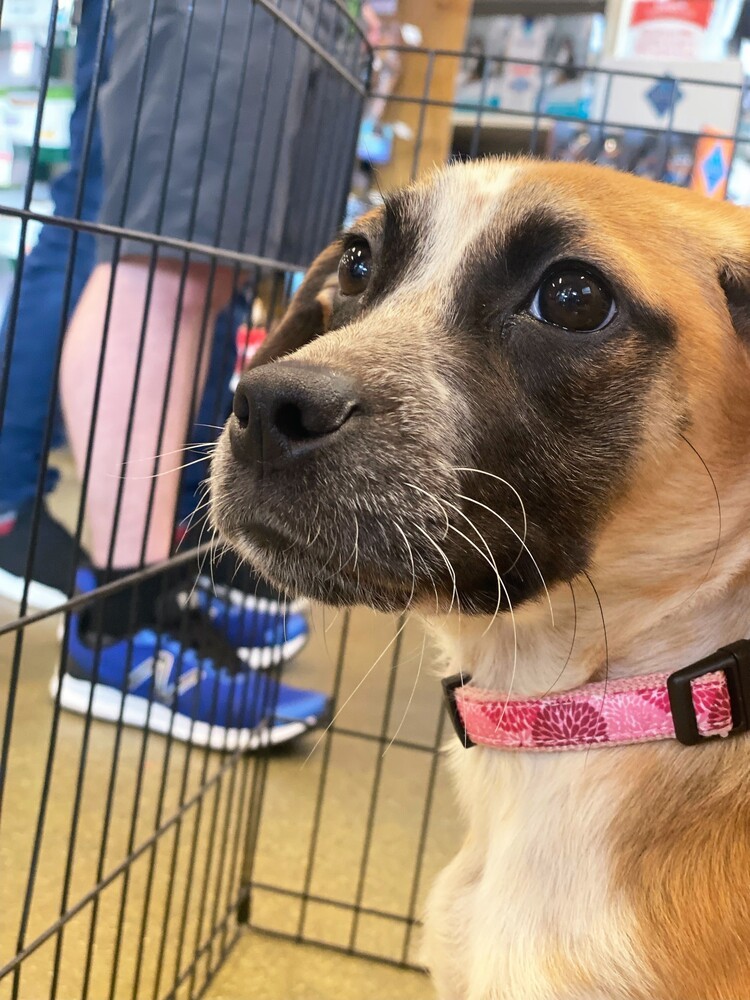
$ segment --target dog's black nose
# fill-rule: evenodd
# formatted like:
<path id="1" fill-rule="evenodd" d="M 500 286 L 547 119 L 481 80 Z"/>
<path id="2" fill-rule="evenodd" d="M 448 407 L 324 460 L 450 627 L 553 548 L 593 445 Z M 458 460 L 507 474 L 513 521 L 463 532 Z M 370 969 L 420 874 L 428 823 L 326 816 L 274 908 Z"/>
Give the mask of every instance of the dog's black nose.
<path id="1" fill-rule="evenodd" d="M 230 438 L 235 457 L 243 462 L 274 463 L 293 458 L 327 443 L 332 435 L 346 423 L 359 407 L 358 391 L 354 379 L 330 369 L 290 361 L 269 365 L 243 373 L 235 393 L 233 411 L 235 419 Z"/>

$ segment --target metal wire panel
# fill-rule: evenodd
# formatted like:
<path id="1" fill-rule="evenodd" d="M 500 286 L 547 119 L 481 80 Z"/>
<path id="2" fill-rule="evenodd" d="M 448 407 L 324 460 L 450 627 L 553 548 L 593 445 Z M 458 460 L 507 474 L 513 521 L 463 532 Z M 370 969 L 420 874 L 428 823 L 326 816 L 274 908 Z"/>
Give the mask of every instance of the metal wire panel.
<path id="1" fill-rule="evenodd" d="M 45 101 L 59 47 L 60 10 L 53 0 L 41 55 L 40 94 L 21 205 L 0 207 L 0 219 L 18 219 L 18 243 L 4 334 L 0 342 L 0 434 L 14 377 L 14 342 L 18 332 L 30 228 L 37 221 L 67 240 L 49 378 L 50 387 L 24 587 L 19 604 L 4 606 L 0 622 L 0 997 L 199 997 L 235 941 L 246 830 L 257 780 L 258 758 L 195 747 L 124 726 L 122 711 L 110 726 L 92 720 L 91 701 L 82 717 L 61 713 L 59 696 L 49 699 L 50 675 L 68 638 L 70 613 L 134 584 L 130 607 L 134 622 L 138 587 L 164 570 L 164 564 L 146 566 L 148 531 L 143 534 L 136 573 L 48 610 L 29 613 L 28 594 L 59 405 L 56 388 L 65 332 L 77 294 L 81 241 L 94 235 L 111 276 L 101 346 L 104 359 L 119 269 L 135 256 L 149 268 L 143 308 L 131 317 L 137 360 L 121 469 L 136 459 L 154 484 L 170 402 L 170 376 L 179 354 L 178 329 L 191 267 L 200 260 L 205 278 L 199 351 L 191 391 L 191 414 L 198 408 L 199 376 L 210 351 L 230 373 L 234 358 L 234 327 L 228 323 L 223 345 L 210 344 L 213 288 L 217 273 L 231 274 L 231 297 L 250 298 L 263 281 L 274 313 L 286 291 L 286 275 L 303 265 L 329 240 L 342 217 L 369 59 L 358 28 L 340 0 L 228 0 L 202 8 L 212 30 L 199 22 L 200 4 L 178 5 L 170 38 L 158 31 L 166 6 L 161 0 L 147 0 L 132 72 L 130 139 L 121 162 L 107 167 L 121 186 L 121 210 L 105 223 L 87 215 L 99 130 L 128 124 L 102 120 L 111 45 L 124 37 L 125 7 L 83 0 L 79 44 L 86 29 L 93 43 L 88 90 L 79 115 L 80 169 L 68 213 L 54 215 L 34 205 Z M 176 277 L 176 306 L 165 336 L 171 350 L 156 447 L 150 456 L 137 455 L 131 433 L 143 367 L 147 327 L 158 267 L 167 257 Z M 85 535 L 94 434 L 90 435 L 79 486 L 65 478 L 61 507 L 78 544 Z M 142 153 L 147 109 L 154 100 L 168 101 L 158 169 L 145 166 Z M 218 181 L 214 232 L 201 228 L 203 165 L 219 150 L 226 167 Z M 179 231 L 167 225 L 179 156 L 189 161 L 192 179 Z M 148 169 L 154 208 L 150 229 L 133 226 L 132 200 Z M 156 95 L 152 88 L 168 41 L 176 70 L 170 92 Z M 224 57 L 230 42 L 241 55 L 232 72 L 235 101 L 227 103 Z M 216 392 L 211 425 L 221 425 L 232 402 L 224 381 Z M 205 547 L 171 554 L 167 565 L 195 569 Z M 196 100 L 191 53 L 199 43 L 204 66 L 203 89 Z M 99 362 L 91 427 L 101 405 L 103 360 Z M 123 500 L 125 476 L 118 487 L 110 563 Z M 309 158 L 320 141 L 329 148 L 325 160 Z M 98 673 L 104 638 L 98 637 L 93 679 Z M 226 239 L 228 222 L 238 221 L 239 235 Z M 155 484 L 149 492 L 147 521 L 154 503 Z M 187 616 L 178 628 L 185 643 Z M 241 22 L 242 37 L 229 37 Z"/>

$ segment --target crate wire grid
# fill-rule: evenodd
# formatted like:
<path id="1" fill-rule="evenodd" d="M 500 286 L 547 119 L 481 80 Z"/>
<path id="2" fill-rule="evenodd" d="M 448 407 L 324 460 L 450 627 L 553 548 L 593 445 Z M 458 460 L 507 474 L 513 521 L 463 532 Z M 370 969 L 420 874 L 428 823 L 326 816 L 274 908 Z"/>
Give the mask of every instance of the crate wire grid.
<path id="1" fill-rule="evenodd" d="M 92 602 L 79 595 L 49 611 L 27 613 L 28 584 L 37 538 L 44 479 L 52 443 L 57 402 L 55 393 L 49 402 L 24 593 L 16 617 L 0 627 L 3 737 L 0 747 L 0 854 L 3 866 L 0 929 L 0 997 L 119 996 L 200 996 L 236 938 L 240 866 L 251 776 L 256 762 L 236 752 L 217 753 L 176 744 L 174 740 L 125 730 L 121 719 L 104 734 L 92 723 L 91 710 L 71 728 L 57 700 L 49 713 L 46 674 L 55 660 L 44 662 L 45 679 L 38 683 L 36 662 L 24 654 L 24 641 L 34 628 L 35 647 L 55 647 L 49 632 L 53 617 Z M 234 291 L 265 278 L 270 287 L 270 312 L 285 290 L 285 278 L 324 246 L 341 218 L 362 101 L 366 90 L 369 54 L 357 26 L 340 0 L 321 0 L 314 11 L 302 0 L 255 0 L 248 8 L 243 81 L 260 10 L 271 22 L 253 161 L 248 164 L 244 219 L 249 216 L 275 56 L 282 42 L 292 50 L 273 149 L 268 150 L 276 175 L 293 73 L 316 73 L 317 97 L 307 109 L 319 130 L 328 106 L 340 109 L 326 135 L 342 155 L 296 172 L 304 212 L 292 222 L 305 236 L 301 257 L 280 260 L 264 253 L 271 203 L 254 211 L 262 214 L 259 253 L 249 254 L 214 245 L 111 225 L 94 224 L 81 219 L 86 169 L 81 170 L 72 218 L 52 217 L 32 210 L 33 185 L 59 12 L 52 0 L 32 149 L 22 208 L 1 210 L 20 222 L 20 237 L 0 374 L 0 429 L 8 390 L 28 224 L 33 219 L 71 232 L 60 322 L 61 335 L 70 316 L 76 243 L 83 232 L 112 238 L 108 318 L 123 240 L 139 240 L 150 269 L 143 318 L 133 320 L 142 358 L 150 296 L 160 251 L 168 249 L 181 260 L 180 285 L 171 342 L 171 372 L 189 262 L 198 254 L 209 263 L 203 320 L 202 354 L 207 350 L 209 304 L 218 265 L 232 266 Z M 83 163 L 89 163 L 112 9 L 105 4 L 99 24 L 93 84 L 84 130 Z M 215 48 L 204 123 L 196 122 L 196 156 L 202 176 L 229 2 L 224 0 L 217 13 Z M 186 34 L 172 127 L 167 138 L 158 219 L 163 216 L 195 6 L 185 11 Z M 39 725 L 39 702 L 46 731 L 34 737 L 44 749 L 31 777 L 17 768 L 29 725 Z M 157 0 L 150 0 L 144 35 L 145 52 L 135 102 L 137 122 L 142 108 L 152 47 Z M 91 434 L 75 522 L 76 542 L 82 536 L 93 441 Z M 96 598 L 143 581 L 165 568 L 158 564 L 99 589 Z M 170 566 L 193 565 L 200 549 L 173 555 Z M 125 187 L 130 189 L 138 128 L 135 124 Z M 233 329 L 222 348 L 224 369 L 233 358 Z M 236 144 L 240 107 L 238 101 L 227 143 Z M 61 821 L 49 805 L 63 799 L 71 806 Z M 192 388 L 193 412 L 197 408 L 199 362 Z M 170 395 L 166 390 L 162 407 L 160 440 Z M 97 378 L 100 388 L 107 332 L 106 328 Z M 138 390 L 137 376 L 130 403 L 131 426 Z M 120 482 L 115 520 L 115 532 L 124 488 Z M 213 423 L 223 421 L 227 410 L 217 408 Z M 56 381 L 62 353 L 58 349 L 54 364 Z M 189 227 L 194 230 L 197 187 Z M 184 642 L 187 619 L 184 615 L 179 632 Z M 97 641 L 95 675 L 103 646 Z M 128 435 L 121 464 L 130 457 Z M 218 211 L 221 225 L 227 200 Z"/>
<path id="2" fill-rule="evenodd" d="M 0 627 L 4 729 L 0 757 L 0 860 L 3 864 L 3 915 L 0 919 L 0 997 L 95 996 L 92 985 L 105 965 L 109 996 L 200 997 L 238 938 L 241 926 L 413 968 L 419 966 L 417 924 L 429 879 L 453 848 L 456 832 L 438 750 L 447 733 L 434 676 L 425 669 L 412 701 L 413 666 L 432 657 L 415 625 L 372 618 L 364 631 L 375 643 L 349 638 L 363 615 L 346 613 L 323 621 L 318 639 L 336 648 L 334 672 L 320 675 L 343 710 L 301 770 L 298 758 L 284 753 L 223 754 L 182 746 L 171 739 L 92 723 L 92 718 L 61 719 L 59 704 L 46 717 L 44 765 L 32 788 L 31 824 L 13 825 L 22 788 L 13 786 L 13 766 L 19 735 L 17 715 L 37 721 L 39 709 L 25 704 L 24 681 L 33 699 L 46 698 L 46 673 L 40 685 L 33 664 L 23 657 L 25 635 L 34 633 L 51 647 L 50 618 L 92 600 L 76 596 L 53 611 L 28 614 L 24 598 L 17 618 Z M 305 251 L 308 261 L 326 241 L 344 211 L 341 198 L 353 159 L 355 128 L 366 89 L 365 49 L 342 8 L 331 0 L 339 25 L 324 43 L 270 0 L 255 0 L 326 72 L 317 120 L 354 93 L 352 112 L 339 119 L 335 161 L 321 148 L 310 164 L 301 230 L 312 234 Z M 404 57 L 424 62 L 423 86 L 412 94 L 391 96 L 392 105 L 416 108 L 412 174 L 432 165 L 421 162 L 429 115 L 455 111 L 474 116 L 465 156 L 478 156 L 485 132 L 499 123 L 523 124 L 528 152 L 539 154 L 544 129 L 556 120 L 603 132 L 630 124 L 609 120 L 609 100 L 615 75 L 657 81 L 652 75 L 580 68 L 605 79 L 602 102 L 596 119 L 542 112 L 550 65 L 534 64 L 542 78 L 532 114 L 484 107 L 491 59 L 485 63 L 479 106 L 431 96 L 438 62 L 465 58 L 460 51 L 408 49 Z M 31 219 L 64 227 L 72 233 L 61 328 L 70 308 L 73 257 L 78 233 L 111 235 L 115 269 L 123 238 L 142 240 L 154 270 L 160 247 L 183 254 L 183 277 L 191 252 L 211 260 L 207 304 L 216 265 L 231 263 L 238 288 L 244 274 L 271 276 L 271 315 L 287 291 L 284 275 L 307 261 L 285 261 L 81 220 L 52 218 L 31 210 L 33 168 L 39 146 L 42 106 L 40 102 L 23 209 L 2 211 L 21 220 L 21 236 L 0 391 L 2 415 L 23 262 L 26 227 Z M 55 913 L 34 908 L 38 882 L 57 868 Z M 50 830 L 49 797 L 66 793 L 72 804 L 68 819 Z M 740 142 L 744 85 L 716 84 L 739 103 L 730 171 Z M 662 126 L 644 130 L 669 142 L 673 135 L 676 87 Z M 92 743 L 104 763 L 103 790 L 90 788 Z M 161 564 L 99 590 L 97 598 L 162 571 Z M 42 88 L 48 86 L 57 8 L 51 10 Z M 169 566 L 187 565 L 206 551 L 207 545 L 171 556 Z M 96 860 L 92 871 L 80 871 L 79 845 L 87 840 Z M 101 24 L 95 73 L 98 89 L 109 7 Z M 44 446 L 45 468 L 53 439 L 54 403 L 51 399 Z M 85 475 L 74 529 L 81 538 L 87 485 Z M 5 861 L 25 853 L 28 864 L 11 873 Z M 283 819 L 289 794 L 295 796 L 295 823 Z M 85 942 L 81 955 L 70 944 L 72 926 Z M 93 101 L 86 124 L 85 149 L 91 147 Z M 41 475 L 34 520 L 38 523 L 43 481 Z M 76 216 L 80 215 L 83 188 L 79 186 Z"/>

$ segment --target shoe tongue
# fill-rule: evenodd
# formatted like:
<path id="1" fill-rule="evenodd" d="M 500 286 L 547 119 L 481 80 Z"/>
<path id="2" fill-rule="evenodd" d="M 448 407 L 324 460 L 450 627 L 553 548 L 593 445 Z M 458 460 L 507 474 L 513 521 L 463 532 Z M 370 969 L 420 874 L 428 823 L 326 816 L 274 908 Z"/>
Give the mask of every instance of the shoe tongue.
<path id="1" fill-rule="evenodd" d="M 217 668 L 225 668 L 233 674 L 240 672 L 245 666 L 232 645 L 213 625 L 208 617 L 201 609 L 198 595 L 183 588 L 175 589 L 161 596 L 157 603 L 156 610 L 158 626 L 168 632 L 183 645 L 191 648 L 203 659 L 211 659 Z"/>

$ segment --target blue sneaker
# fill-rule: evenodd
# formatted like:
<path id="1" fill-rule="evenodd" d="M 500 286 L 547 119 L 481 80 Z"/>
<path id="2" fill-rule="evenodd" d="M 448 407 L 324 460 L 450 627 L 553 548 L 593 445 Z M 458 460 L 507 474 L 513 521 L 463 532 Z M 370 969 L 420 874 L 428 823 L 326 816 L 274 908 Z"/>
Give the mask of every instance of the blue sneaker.
<path id="1" fill-rule="evenodd" d="M 92 612 L 86 609 L 70 616 L 68 643 L 61 669 L 52 679 L 51 692 L 67 710 L 84 714 L 90 709 L 94 718 L 115 722 L 121 718 L 124 724 L 171 735 L 178 740 L 222 750 L 251 749 L 288 742 L 321 722 L 329 713 L 329 699 L 324 693 L 296 688 L 280 683 L 273 673 L 249 669 L 236 656 L 226 640 L 222 640 L 200 612 L 186 610 L 187 622 L 163 634 L 147 627 L 126 638 L 103 638 L 97 673 L 96 668 L 96 634 L 91 630 Z M 86 570 L 78 571 L 79 591 L 93 590 L 93 576 Z M 180 628 L 188 634 L 185 644 L 179 641 Z"/>
<path id="2" fill-rule="evenodd" d="M 253 669 L 265 669 L 274 664 L 291 659 L 303 648 L 309 637 L 309 626 L 305 616 L 288 605 L 265 598 L 246 594 L 224 585 L 212 585 L 211 581 L 200 578 L 190 602 L 206 615 L 211 623 L 237 651 L 239 656 Z"/>

